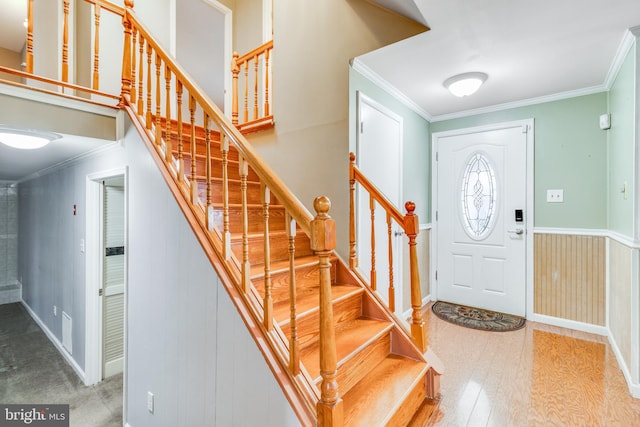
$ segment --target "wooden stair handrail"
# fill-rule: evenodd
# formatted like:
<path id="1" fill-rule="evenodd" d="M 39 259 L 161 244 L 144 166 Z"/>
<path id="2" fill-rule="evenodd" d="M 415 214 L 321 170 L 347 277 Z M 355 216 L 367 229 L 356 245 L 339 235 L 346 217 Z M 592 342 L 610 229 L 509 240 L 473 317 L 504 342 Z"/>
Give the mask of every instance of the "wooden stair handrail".
<path id="1" fill-rule="evenodd" d="M 384 210 L 387 214 L 388 221 L 392 218 L 400 225 L 408 237 L 410 270 L 411 302 L 412 310 L 411 335 L 414 342 L 424 353 L 428 346 L 426 328 L 422 314 L 422 301 L 416 242 L 416 238 L 419 232 L 419 221 L 415 211 L 415 203 L 409 201 L 404 204 L 408 214 L 403 215 L 387 198 L 358 168 L 355 163 L 356 155 L 351 151 L 349 172 L 350 188 L 350 268 L 355 269 L 358 264 L 356 249 L 357 241 L 355 219 L 355 185 L 358 184 L 370 195 L 371 203 L 375 200 Z M 389 225 L 389 236 L 391 230 Z M 371 265 L 374 270 L 375 265 Z M 392 263 L 390 259 L 390 267 Z"/>
<path id="2" fill-rule="evenodd" d="M 285 207 L 293 218 L 306 234 L 310 235 L 310 223 L 313 218 L 311 214 L 278 177 L 272 169 L 260 159 L 258 155 L 238 129 L 229 122 L 222 112 L 186 72 L 155 40 L 136 17 L 133 11 L 127 10 L 128 18 L 136 29 L 152 47 L 156 53 L 171 69 L 172 73 L 181 81 L 184 87 L 217 125 L 222 133 L 224 133 L 233 145 L 265 184 L 269 187 L 271 191 Z"/>

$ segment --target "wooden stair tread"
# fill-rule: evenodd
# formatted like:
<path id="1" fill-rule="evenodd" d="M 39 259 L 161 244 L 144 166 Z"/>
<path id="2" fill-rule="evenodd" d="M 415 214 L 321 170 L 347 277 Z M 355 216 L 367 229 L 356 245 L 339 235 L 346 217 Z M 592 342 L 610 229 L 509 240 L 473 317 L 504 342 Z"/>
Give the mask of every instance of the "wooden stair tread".
<path id="1" fill-rule="evenodd" d="M 319 309 L 319 287 L 305 288 L 306 292 L 296 294 L 296 311 L 299 317 Z M 274 301 L 274 317 L 281 326 L 290 322 L 290 308 L 289 299 L 281 301 Z M 332 292 L 332 299 L 334 302 L 340 299 L 345 298 L 351 295 L 362 293 L 363 289 L 359 287 L 351 285 L 345 285 L 335 284 L 331 286 Z"/>
<path id="2" fill-rule="evenodd" d="M 382 335 L 389 332 L 392 326 L 390 322 L 369 318 L 362 317 L 345 323 L 339 326 L 335 331 L 338 369 L 349 359 L 356 353 L 362 349 Z M 320 380 L 319 353 L 319 345 L 315 342 L 300 351 L 300 359 L 310 375 L 314 382 Z"/>
<path id="3" fill-rule="evenodd" d="M 344 408 L 344 424 L 351 426 L 361 426 L 366 427 L 386 425 L 398 406 L 402 404 L 407 396 L 418 381 L 425 381 L 425 375 L 428 367 L 426 363 L 417 361 L 396 355 L 391 354 L 378 365 L 362 380 L 343 396 Z"/>

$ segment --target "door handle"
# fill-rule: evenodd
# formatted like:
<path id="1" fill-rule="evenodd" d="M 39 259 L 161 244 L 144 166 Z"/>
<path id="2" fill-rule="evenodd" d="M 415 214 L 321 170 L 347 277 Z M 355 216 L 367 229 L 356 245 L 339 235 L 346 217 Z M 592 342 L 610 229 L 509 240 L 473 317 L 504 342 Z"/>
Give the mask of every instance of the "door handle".
<path id="1" fill-rule="evenodd" d="M 523 235 L 524 234 L 524 230 L 520 228 L 512 230 L 508 230 L 508 233 L 519 235 Z"/>

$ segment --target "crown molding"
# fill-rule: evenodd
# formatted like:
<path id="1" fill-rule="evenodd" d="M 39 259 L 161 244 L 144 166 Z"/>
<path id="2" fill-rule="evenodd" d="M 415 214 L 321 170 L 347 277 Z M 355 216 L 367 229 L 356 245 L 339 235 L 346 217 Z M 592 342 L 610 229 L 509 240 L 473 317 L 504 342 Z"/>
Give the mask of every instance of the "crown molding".
<path id="1" fill-rule="evenodd" d="M 604 83 L 605 90 L 610 90 L 631 47 L 633 46 L 640 35 L 640 25 L 627 30 L 618 48 L 610 67 Z"/>
<path id="2" fill-rule="evenodd" d="M 432 116 L 412 100 L 387 81 L 357 58 L 351 59 L 351 65 L 353 69 L 375 84 L 380 88 L 392 96 L 407 107 L 426 120 L 432 123 Z"/>

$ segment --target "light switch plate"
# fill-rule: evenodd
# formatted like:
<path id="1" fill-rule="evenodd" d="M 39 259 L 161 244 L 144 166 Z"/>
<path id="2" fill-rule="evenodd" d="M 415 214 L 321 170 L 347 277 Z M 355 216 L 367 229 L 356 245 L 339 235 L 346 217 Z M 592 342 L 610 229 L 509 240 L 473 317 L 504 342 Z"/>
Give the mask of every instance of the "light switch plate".
<path id="1" fill-rule="evenodd" d="M 563 202 L 563 190 L 561 189 L 548 189 L 547 192 L 547 202 L 552 203 L 559 203 Z"/>

